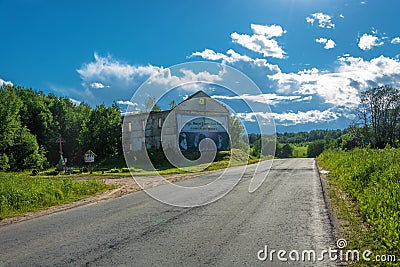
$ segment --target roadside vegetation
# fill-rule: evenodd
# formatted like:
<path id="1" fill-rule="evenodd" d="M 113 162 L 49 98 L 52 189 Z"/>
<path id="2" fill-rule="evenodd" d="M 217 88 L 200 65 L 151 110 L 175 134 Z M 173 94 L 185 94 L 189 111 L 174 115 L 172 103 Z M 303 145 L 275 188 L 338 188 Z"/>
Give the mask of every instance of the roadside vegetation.
<path id="1" fill-rule="evenodd" d="M 44 209 L 52 206 L 77 200 L 106 190 L 112 188 L 96 180 L 91 180 L 80 182 L 67 178 L 32 177 L 26 172 L 18 173 L 0 173 L 0 220 L 5 218 L 22 214 L 26 212 Z"/>
<path id="2" fill-rule="evenodd" d="M 371 88 L 361 93 L 361 105 L 357 115 L 358 120 L 348 128 L 347 133 L 332 142 L 338 146 L 333 150 L 325 150 L 318 158 L 320 165 L 331 172 L 327 175 L 330 189 L 329 195 L 334 205 L 334 213 L 341 221 L 340 225 L 341 233 L 349 242 L 350 249 L 364 250 L 369 249 L 376 255 L 395 255 L 397 263 L 383 262 L 374 262 L 373 265 L 391 266 L 397 266 L 400 254 L 400 119 L 400 90 L 387 86 Z M 361 265 L 371 265 L 365 262 Z"/>
<path id="3" fill-rule="evenodd" d="M 343 221 L 342 228 L 342 233 L 350 246 L 349 248 L 362 250 L 369 249 L 375 254 L 393 254 L 399 257 L 400 252 L 400 150 L 388 147 L 385 149 L 381 149 L 357 148 L 351 151 L 324 151 L 318 158 L 320 166 L 329 171 L 328 178 L 332 190 L 330 195 L 338 209 L 336 215 Z"/>

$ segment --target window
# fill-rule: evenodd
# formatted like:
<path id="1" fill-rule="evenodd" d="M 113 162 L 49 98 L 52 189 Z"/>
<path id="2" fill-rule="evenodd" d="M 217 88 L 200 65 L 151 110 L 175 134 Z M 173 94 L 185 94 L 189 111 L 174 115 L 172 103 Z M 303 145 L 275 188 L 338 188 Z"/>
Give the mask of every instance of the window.
<path id="1" fill-rule="evenodd" d="M 128 124 L 128 132 L 131 132 L 132 130 L 132 124 L 130 121 Z"/>
<path id="2" fill-rule="evenodd" d="M 158 128 L 162 128 L 162 118 L 158 118 Z"/>

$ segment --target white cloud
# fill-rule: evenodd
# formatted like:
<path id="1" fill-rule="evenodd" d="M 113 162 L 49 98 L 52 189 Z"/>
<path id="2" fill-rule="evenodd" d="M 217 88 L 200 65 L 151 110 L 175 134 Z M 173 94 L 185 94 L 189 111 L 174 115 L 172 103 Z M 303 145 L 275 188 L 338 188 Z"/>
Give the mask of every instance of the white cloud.
<path id="1" fill-rule="evenodd" d="M 93 61 L 82 65 L 77 71 L 82 79 L 82 85 L 84 89 L 77 93 L 82 98 L 91 103 L 98 103 L 105 100 L 109 101 L 116 98 L 121 99 L 130 99 L 139 86 L 145 83 L 148 78 L 153 77 L 147 84 L 152 91 L 146 94 L 162 94 L 167 89 L 179 86 L 190 91 L 194 91 L 203 89 L 204 82 L 212 83 L 221 80 L 224 70 L 213 73 L 205 71 L 196 72 L 188 69 L 182 69 L 177 73 L 171 73 L 170 69 L 150 65 L 144 66 L 135 66 L 124 63 L 112 58 L 111 56 L 103 57 L 95 53 Z M 111 86 L 114 90 L 97 90 Z M 153 85 L 149 86 L 150 82 Z"/>
<path id="2" fill-rule="evenodd" d="M 329 39 L 323 38 L 322 37 L 315 40 L 318 44 L 319 43 L 326 45 L 323 47 L 326 49 L 331 49 L 335 47 L 336 45 L 336 43 L 331 39 L 327 40 Z"/>
<path id="3" fill-rule="evenodd" d="M 116 102 L 118 103 L 117 104 L 123 105 L 134 106 L 134 107 L 137 106 L 137 103 L 134 103 L 130 101 L 126 101 L 120 100 Z"/>
<path id="4" fill-rule="evenodd" d="M 99 89 L 107 87 L 110 87 L 108 86 L 103 86 L 105 85 L 99 82 L 94 82 L 90 84 L 91 89 L 92 88 Z"/>
<path id="5" fill-rule="evenodd" d="M 224 67 L 217 72 L 213 73 L 206 71 L 201 71 L 196 73 L 189 69 L 181 68 L 178 73 L 171 74 L 170 69 L 164 69 L 160 74 L 153 76 L 148 82 L 147 80 L 147 85 L 152 84 L 152 90 L 156 90 L 164 92 L 170 88 L 178 87 L 187 91 L 193 92 L 204 89 L 204 83 L 217 83 L 222 80 L 225 73 Z"/>
<path id="6" fill-rule="evenodd" d="M 306 101 L 310 101 L 314 98 L 311 96 L 305 96 L 307 97 L 300 98 L 293 101 L 294 102 L 301 102 Z"/>
<path id="7" fill-rule="evenodd" d="M 327 43 L 328 40 L 325 38 L 322 37 L 314 40 L 318 43 L 322 43 L 323 44 Z"/>
<path id="8" fill-rule="evenodd" d="M 85 85 L 89 86 L 93 84 L 98 85 L 106 83 L 107 84 L 114 79 L 127 82 L 135 81 L 138 78 L 148 77 L 155 74 L 159 73 L 163 68 L 158 67 L 150 65 L 144 66 L 134 66 L 124 63 L 118 61 L 111 58 L 111 56 L 103 57 L 95 53 L 94 55 L 95 61 L 85 64 L 79 69 L 77 71 L 80 75 Z M 94 87 L 97 88 L 102 88 L 100 87 Z"/>
<path id="9" fill-rule="evenodd" d="M 246 94 L 242 94 L 244 95 L 236 96 L 232 96 L 216 95 L 211 97 L 218 99 L 233 100 L 240 100 L 256 102 L 271 105 L 275 105 L 285 101 L 299 102 L 304 101 L 308 101 L 312 99 L 312 96 L 302 97 L 302 95 L 288 95 L 266 94 L 252 95 Z"/>
<path id="10" fill-rule="evenodd" d="M 99 88 L 110 87 L 104 85 L 104 83 L 121 82 L 126 82 L 128 86 L 133 84 L 138 81 L 142 82 L 148 77 L 152 76 L 155 78 L 151 81 L 161 84 L 178 85 L 189 82 L 202 81 L 214 82 L 221 80 L 220 76 L 222 73 L 213 74 L 206 71 L 195 73 L 191 70 L 181 69 L 181 76 L 171 75 L 170 70 L 150 65 L 146 66 L 134 66 L 127 64 L 125 64 L 111 58 L 110 56 L 106 57 L 102 57 L 96 54 L 95 55 L 95 61 L 87 64 L 84 64 L 82 68 L 77 70 L 85 84 L 88 84 L 90 88 Z M 211 50 L 204 50 L 207 55 L 212 57 L 212 53 L 216 53 Z M 204 51 L 196 53 L 202 54 Z"/>
<path id="11" fill-rule="evenodd" d="M 198 56 L 203 58 L 204 59 L 212 60 L 216 61 L 217 60 L 223 60 L 227 58 L 227 56 L 221 53 L 218 53 L 210 49 L 206 49 L 201 52 L 197 51 L 191 54 L 193 55 L 190 56 Z"/>
<path id="12" fill-rule="evenodd" d="M 307 22 L 312 24 L 313 25 L 315 21 L 318 21 L 318 26 L 322 28 L 329 28 L 327 29 L 334 28 L 335 26 L 335 25 L 332 21 L 332 17 L 328 15 L 321 12 L 317 12 L 319 13 L 315 13 L 308 17 L 306 17 L 306 20 Z"/>
<path id="13" fill-rule="evenodd" d="M 324 111 L 316 110 L 310 110 L 305 112 L 299 111 L 296 113 L 292 112 L 280 113 L 275 113 L 273 112 L 269 113 L 261 112 L 241 113 L 237 114 L 238 117 L 246 121 L 255 122 L 255 117 L 259 117 L 265 119 L 273 119 L 280 124 L 285 126 L 309 123 L 317 123 L 333 121 L 338 119 L 338 115 L 334 112 L 329 109 Z"/>
<path id="14" fill-rule="evenodd" d="M 13 86 L 13 83 L 10 81 L 6 81 L 0 78 L 0 86 L 6 85 L 4 86 L 10 85 L 8 86 Z"/>
<path id="15" fill-rule="evenodd" d="M 255 34 L 259 35 L 263 35 L 267 37 L 269 39 L 275 37 L 279 37 L 283 35 L 283 34 L 287 32 L 279 25 L 273 25 L 267 26 L 269 25 L 263 25 L 251 24 L 251 28 Z"/>
<path id="16" fill-rule="evenodd" d="M 267 75 L 270 79 L 277 82 L 278 92 L 293 93 L 311 95 L 315 94 L 321 97 L 325 103 L 350 108 L 356 108 L 360 102 L 359 91 L 371 87 L 381 85 L 390 85 L 396 87 L 400 87 L 400 61 L 382 56 L 367 61 L 361 58 L 349 57 L 339 57 L 339 67 L 332 72 L 325 71 L 321 71 L 315 68 L 294 73 L 279 73 L 272 75 Z"/>
<path id="17" fill-rule="evenodd" d="M 239 62 L 246 62 L 258 67 L 264 67 L 268 68 L 271 72 L 280 72 L 278 65 L 268 63 L 266 59 L 256 58 L 254 59 L 246 55 L 242 55 L 236 52 L 232 49 L 229 49 L 225 54 L 214 51 L 210 49 L 206 49 L 201 52 L 198 51 L 193 53 L 188 57 L 198 56 L 204 59 L 216 61 L 220 61 L 224 64 L 233 64 Z"/>
<path id="18" fill-rule="evenodd" d="M 400 37 L 396 37 L 392 39 L 391 42 L 393 44 L 400 44 Z"/>
<path id="19" fill-rule="evenodd" d="M 371 35 L 365 33 L 359 40 L 358 47 L 363 50 L 369 50 L 373 48 L 373 47 L 380 46 L 384 44 L 382 41 L 381 43 L 379 39 L 377 36 Z"/>
<path id="20" fill-rule="evenodd" d="M 265 57 L 283 58 L 286 52 L 281 48 L 276 40 L 271 38 L 281 36 L 287 32 L 283 30 L 281 26 L 277 25 L 272 25 L 270 26 L 266 25 L 262 25 L 250 24 L 254 34 L 253 35 L 241 34 L 234 32 L 231 34 L 232 42 L 237 43 L 246 48 L 250 50 L 261 54 Z"/>
<path id="21" fill-rule="evenodd" d="M 82 102 L 78 100 L 71 98 L 68 99 L 76 106 L 79 106 Z"/>
<path id="22" fill-rule="evenodd" d="M 273 68 L 271 64 L 268 64 L 266 59 L 262 59 L 258 58 L 254 59 L 248 56 L 239 54 L 232 49 L 229 49 L 226 53 L 228 56 L 221 62 L 225 63 L 229 63 L 231 64 L 242 61 L 244 62 L 248 62 L 260 67 L 266 67 Z"/>
<path id="23" fill-rule="evenodd" d="M 325 45 L 324 48 L 327 49 L 331 49 L 335 47 L 336 45 L 336 43 L 331 39 L 329 39 Z"/>
<path id="24" fill-rule="evenodd" d="M 344 18 L 344 15 L 342 14 L 339 15 L 340 18 Z"/>

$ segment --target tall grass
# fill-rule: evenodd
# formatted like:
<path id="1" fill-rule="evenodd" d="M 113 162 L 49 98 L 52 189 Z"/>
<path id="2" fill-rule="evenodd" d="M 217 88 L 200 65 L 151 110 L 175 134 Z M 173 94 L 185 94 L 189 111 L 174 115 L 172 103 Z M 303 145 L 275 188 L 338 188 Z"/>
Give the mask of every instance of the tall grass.
<path id="1" fill-rule="evenodd" d="M 385 149 L 381 150 L 363 149 L 357 149 L 348 152 L 336 151 L 324 151 L 318 158 L 321 165 L 330 171 L 329 180 L 335 179 L 340 185 L 351 197 L 357 206 L 363 221 L 368 225 L 368 236 L 369 241 L 366 240 L 365 247 L 370 247 L 378 251 L 384 251 L 393 253 L 400 257 L 400 149 Z"/>
<path id="2" fill-rule="evenodd" d="M 108 187 L 99 181 L 93 180 L 82 182 L 78 182 L 71 179 L 61 179 L 41 178 L 31 177 L 25 174 L 0 173 L 0 220 L 4 218 L 21 214 L 25 212 L 43 209 L 55 205 L 72 201 L 77 200 L 85 196 L 92 195 L 98 192 L 106 190 Z"/>

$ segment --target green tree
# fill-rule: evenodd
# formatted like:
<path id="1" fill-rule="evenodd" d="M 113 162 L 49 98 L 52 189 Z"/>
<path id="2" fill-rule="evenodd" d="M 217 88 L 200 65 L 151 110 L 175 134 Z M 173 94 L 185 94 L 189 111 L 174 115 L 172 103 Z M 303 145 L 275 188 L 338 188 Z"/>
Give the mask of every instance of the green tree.
<path id="1" fill-rule="evenodd" d="M 89 119 L 85 123 L 79 137 L 80 144 L 84 150 L 91 150 L 96 153 L 99 159 L 105 158 L 122 152 L 121 135 L 122 137 L 121 127 L 122 117 L 118 105 L 114 103 L 111 107 L 107 107 L 103 104 L 97 106 L 90 112 Z"/>
<path id="2" fill-rule="evenodd" d="M 169 104 L 169 106 L 171 110 L 175 108 L 177 105 L 176 101 L 175 100 L 171 100 Z"/>
<path id="3" fill-rule="evenodd" d="M 54 141 L 61 135 L 64 141 L 63 148 L 64 156 L 68 158 L 69 162 L 76 164 L 81 164 L 83 156 L 83 149 L 79 140 L 83 126 L 89 118 L 91 109 L 87 104 L 82 103 L 78 106 L 74 105 L 71 100 L 67 98 L 57 97 L 53 95 L 49 95 L 50 103 L 50 109 L 53 115 L 54 120 L 55 134 L 50 140 L 49 157 L 53 164 L 58 162 L 59 158 L 59 145 Z"/>
<path id="4" fill-rule="evenodd" d="M 0 94 L 0 147 L 0 151 L 6 151 L 9 147 L 13 146 L 16 138 L 16 133 L 18 129 L 22 126 L 21 124 L 19 112 L 22 106 L 22 100 L 18 97 L 14 88 L 10 86 L 1 87 Z"/>
<path id="5" fill-rule="evenodd" d="M 5 86 L 0 88 L 0 119 L 2 122 L 0 125 L 0 168 L 3 170 L 18 170 L 26 168 L 42 168 L 45 161 L 43 150 L 39 148 L 35 135 L 31 134 L 28 128 L 21 123 L 20 112 L 23 106 L 23 102 L 17 94 L 16 89 L 11 86 Z"/>
<path id="6" fill-rule="evenodd" d="M 360 115 L 366 135 L 365 139 L 371 143 L 372 147 L 379 148 L 384 148 L 388 144 L 395 146 L 397 141 L 400 137 L 400 123 L 399 119 L 400 115 L 400 90 L 389 86 L 381 86 L 379 87 L 371 88 L 361 93 L 361 104 Z M 371 131 L 368 131 L 370 127 Z"/>
<path id="7" fill-rule="evenodd" d="M 276 155 L 277 157 L 282 158 L 290 158 L 292 155 L 293 151 L 292 147 L 288 144 L 283 144 L 285 145 L 278 144 L 277 146 Z"/>
<path id="8" fill-rule="evenodd" d="M 351 125 L 347 130 L 348 132 L 337 139 L 338 144 L 339 148 L 346 151 L 347 150 L 351 150 L 357 147 L 362 147 L 369 144 L 365 143 L 368 141 L 364 139 L 364 135 L 363 133 L 364 129 L 360 128 L 355 125 Z"/>
<path id="9" fill-rule="evenodd" d="M 322 153 L 324 149 L 325 143 L 323 140 L 318 140 L 309 144 L 308 148 L 307 149 L 307 156 L 311 158 L 312 158 L 316 157 Z"/>
<path id="10" fill-rule="evenodd" d="M 231 141 L 231 148 L 235 148 L 240 149 L 246 152 L 250 151 L 249 150 L 249 145 L 244 141 L 245 133 L 244 127 L 242 124 L 239 119 L 238 119 L 233 115 L 229 117 L 229 130 Z"/>
<path id="11" fill-rule="evenodd" d="M 18 170 L 36 168 L 43 168 L 46 161 L 46 158 L 42 149 L 40 149 L 35 136 L 28 131 L 27 127 L 23 127 L 18 129 L 16 133 L 15 143 L 11 148 L 9 152 L 10 166 L 12 170 Z"/>
<path id="12" fill-rule="evenodd" d="M 54 141 L 55 136 L 57 136 L 56 129 L 53 118 L 53 114 L 51 112 L 49 108 L 49 98 L 45 96 L 42 92 L 37 92 L 31 89 L 26 89 L 18 86 L 17 91 L 18 95 L 22 101 L 23 104 L 20 110 L 21 121 L 23 125 L 27 127 L 31 133 L 35 135 L 39 145 L 44 147 L 47 149 L 51 147 L 50 143 Z"/>

